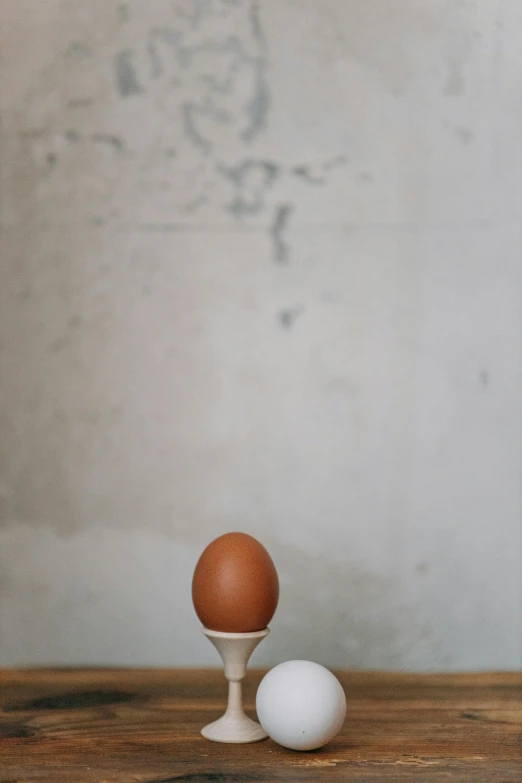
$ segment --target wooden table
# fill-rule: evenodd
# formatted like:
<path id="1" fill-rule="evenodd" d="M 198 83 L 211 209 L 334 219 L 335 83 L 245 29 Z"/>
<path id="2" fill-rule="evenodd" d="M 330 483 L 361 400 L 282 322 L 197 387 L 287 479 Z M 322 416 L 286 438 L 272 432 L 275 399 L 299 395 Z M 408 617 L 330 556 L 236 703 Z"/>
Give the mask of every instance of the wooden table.
<path id="1" fill-rule="evenodd" d="M 428 676 L 346 672 L 338 674 L 349 697 L 347 719 L 341 734 L 325 749 L 301 754 L 285 750 L 269 740 L 253 745 L 231 746 L 208 742 L 199 735 L 200 728 L 223 712 L 226 684 L 219 670 L 0 670 L 0 783 L 103 783 L 120 783 L 186 781 L 193 783 L 259 783 L 271 781 L 377 781 L 381 783 L 405 781 L 452 781 L 522 783 L 522 678 L 521 674 L 439 675 Z M 252 710 L 255 690 L 262 673 L 252 671 L 245 684 L 246 707 Z"/>

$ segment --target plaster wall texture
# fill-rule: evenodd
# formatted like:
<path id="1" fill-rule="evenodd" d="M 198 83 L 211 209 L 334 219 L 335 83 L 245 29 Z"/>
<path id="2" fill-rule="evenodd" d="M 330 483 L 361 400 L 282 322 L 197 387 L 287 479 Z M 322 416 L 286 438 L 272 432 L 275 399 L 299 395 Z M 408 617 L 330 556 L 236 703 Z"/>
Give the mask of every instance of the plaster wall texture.
<path id="1" fill-rule="evenodd" d="M 281 601 L 268 638 L 254 655 L 258 665 L 305 657 L 333 666 L 406 669 L 512 669 L 521 663 L 521 361 L 522 24 L 518 0 L 152 0 L 0 0 L 3 34 L 2 53 L 0 347 L 0 664 L 83 663 L 217 665 L 216 653 L 201 634 L 190 600 L 190 576 L 201 550 L 213 537 L 230 530 L 250 531 L 268 547 L 281 575 Z"/>

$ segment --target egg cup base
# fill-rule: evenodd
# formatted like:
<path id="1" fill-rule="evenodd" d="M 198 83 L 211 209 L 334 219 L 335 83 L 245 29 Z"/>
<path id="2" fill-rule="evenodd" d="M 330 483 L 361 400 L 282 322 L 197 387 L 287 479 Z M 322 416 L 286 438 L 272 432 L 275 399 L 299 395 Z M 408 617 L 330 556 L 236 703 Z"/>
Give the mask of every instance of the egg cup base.
<path id="1" fill-rule="evenodd" d="M 219 653 L 224 665 L 225 676 L 228 681 L 228 705 L 225 714 L 220 718 L 202 729 L 201 734 L 207 739 L 218 742 L 236 744 L 256 742 L 264 739 L 268 736 L 260 724 L 249 718 L 243 711 L 241 683 L 246 674 L 248 660 L 256 647 L 269 632 L 268 628 L 259 631 L 248 633 L 236 633 L 218 632 L 203 628 L 203 632 L 215 647 Z"/>
<path id="2" fill-rule="evenodd" d="M 229 716 L 225 715 L 204 727 L 201 731 L 202 736 L 209 740 L 217 742 L 232 744 L 253 743 L 266 739 L 268 736 L 260 724 L 251 719 L 244 714 L 240 716 Z"/>

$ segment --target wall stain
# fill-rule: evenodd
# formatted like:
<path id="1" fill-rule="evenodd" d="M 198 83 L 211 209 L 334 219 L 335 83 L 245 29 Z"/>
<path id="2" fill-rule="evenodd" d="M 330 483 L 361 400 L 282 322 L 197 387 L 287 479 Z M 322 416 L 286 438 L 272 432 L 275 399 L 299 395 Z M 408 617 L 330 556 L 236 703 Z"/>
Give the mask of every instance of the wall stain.
<path id="1" fill-rule="evenodd" d="M 251 29 L 253 38 L 259 46 L 259 47 L 262 52 L 266 51 L 267 45 L 266 40 L 260 18 L 259 0 L 253 0 L 250 5 L 249 13 Z"/>
<path id="2" fill-rule="evenodd" d="M 284 237 L 290 216 L 294 209 L 293 205 L 289 204 L 284 204 L 277 207 L 270 230 L 273 243 L 274 253 L 274 259 L 276 263 L 282 264 L 288 262 L 289 253 L 289 249 Z"/>
<path id="3" fill-rule="evenodd" d="M 453 97 L 463 94 L 465 87 L 465 83 L 463 73 L 463 63 L 459 60 L 449 60 L 447 67 L 447 75 L 444 87 L 444 93 L 446 96 Z"/>
<path id="4" fill-rule="evenodd" d="M 304 308 L 301 305 L 296 307 L 280 310 L 277 317 L 282 329 L 287 331 L 291 331 L 298 317 L 304 312 Z"/>
<path id="5" fill-rule="evenodd" d="M 89 107 L 94 103 L 93 99 L 85 97 L 86 98 L 79 98 L 69 99 L 66 104 L 67 108 L 72 109 L 85 108 Z"/>
<path id="6" fill-rule="evenodd" d="M 60 352 L 66 348 L 70 343 L 70 339 L 69 335 L 64 335 L 52 341 L 49 347 L 49 352 L 54 354 Z"/>
<path id="7" fill-rule="evenodd" d="M 41 138 L 46 137 L 48 130 L 44 127 L 40 127 L 38 128 L 32 128 L 20 131 L 19 134 L 21 138 L 26 139 L 33 140 Z"/>
<path id="8" fill-rule="evenodd" d="M 321 301 L 328 304 L 332 304 L 336 302 L 337 298 L 335 293 L 331 291 L 325 291 L 321 293 Z"/>
<path id="9" fill-rule="evenodd" d="M 183 205 L 180 209 L 183 213 L 187 214 L 191 214 L 196 211 L 204 204 L 208 202 L 208 197 L 204 194 L 200 194 L 190 201 Z"/>
<path id="10" fill-rule="evenodd" d="M 146 47 L 150 61 L 152 78 L 156 79 L 162 76 L 165 72 L 165 66 L 163 60 L 160 56 L 160 44 L 164 44 L 170 49 L 173 56 L 176 68 L 186 69 L 191 61 L 188 55 L 189 50 L 182 45 L 182 36 L 180 32 L 169 28 L 151 28 L 148 33 Z"/>
<path id="11" fill-rule="evenodd" d="M 77 142 L 80 138 L 78 131 L 73 129 L 70 129 L 65 132 L 64 136 L 67 141 L 72 143 Z"/>
<path id="12" fill-rule="evenodd" d="M 292 174 L 304 180 L 310 184 L 316 185 L 320 185 L 325 184 L 326 180 L 323 176 L 319 176 L 311 172 L 310 166 L 306 165 L 297 165 L 292 168 Z"/>
<path id="13" fill-rule="evenodd" d="M 259 47 L 259 56 L 254 60 L 255 74 L 255 91 L 251 99 L 245 107 L 245 111 L 250 120 L 250 124 L 243 132 L 242 137 L 244 141 L 250 142 L 260 133 L 264 130 L 267 124 L 271 98 L 268 82 L 266 77 L 267 63 L 265 53 L 267 48 L 266 39 L 261 22 L 259 4 L 256 0 L 250 3 L 250 21 L 252 37 Z"/>
<path id="14" fill-rule="evenodd" d="M 490 381 L 490 376 L 489 372 L 487 368 L 483 368 L 479 373 L 479 382 L 483 390 L 485 390 L 488 388 Z"/>
<path id="15" fill-rule="evenodd" d="M 211 0 L 192 0 L 193 11 L 191 14 L 186 12 L 186 3 L 180 6 L 179 3 L 176 7 L 175 10 L 178 16 L 188 21 L 191 25 L 192 29 L 198 29 L 201 21 L 207 16 L 209 16 L 214 4 Z"/>
<path id="16" fill-rule="evenodd" d="M 243 131 L 241 135 L 242 139 L 247 142 L 253 141 L 265 128 L 267 124 L 271 98 L 267 81 L 265 76 L 266 66 L 266 61 L 262 58 L 258 58 L 255 62 L 255 76 L 256 78 L 255 91 L 251 99 L 245 106 L 245 112 L 250 121 L 249 125 Z"/>
<path id="17" fill-rule="evenodd" d="M 50 168 L 51 168 L 55 167 L 58 161 L 58 156 L 54 153 L 48 153 L 46 156 L 46 161 Z"/>
<path id="18" fill-rule="evenodd" d="M 102 133 L 96 133 L 91 136 L 91 140 L 95 143 L 100 143 L 109 145 L 113 150 L 119 153 L 124 152 L 124 144 L 123 140 L 119 137 L 114 135 Z"/>
<path id="19" fill-rule="evenodd" d="M 91 47 L 88 43 L 80 41 L 73 41 L 70 45 L 67 52 L 68 55 L 81 59 L 85 59 L 90 57 L 93 55 L 93 51 Z"/>
<path id="20" fill-rule="evenodd" d="M 475 133 L 469 128 L 465 127 L 457 127 L 454 130 L 456 137 L 466 146 L 470 145 L 474 141 L 475 137 Z"/>
<path id="21" fill-rule="evenodd" d="M 346 162 L 346 156 L 342 154 L 339 154 L 330 159 L 323 164 L 323 170 L 326 172 L 331 171 L 345 164 Z"/>
<path id="22" fill-rule="evenodd" d="M 156 79 L 166 74 L 166 58 L 161 52 L 162 47 L 168 49 L 173 60 L 174 72 L 178 85 L 182 86 L 184 82 L 178 75 L 196 79 L 191 92 L 196 96 L 182 105 L 186 134 L 189 139 L 206 154 L 213 148 L 212 139 L 201 128 L 201 120 L 206 118 L 222 124 L 236 124 L 238 138 L 249 144 L 266 127 L 270 103 L 270 94 L 266 76 L 267 61 L 264 54 L 265 42 L 257 5 L 250 6 L 250 34 L 257 51 L 251 54 L 237 35 L 230 35 L 223 40 L 211 41 L 188 45 L 181 30 L 169 28 L 153 28 L 148 32 L 146 46 L 151 66 L 152 79 Z M 240 109 L 233 112 L 223 106 L 222 102 L 233 96 L 249 73 L 252 84 L 252 92 Z"/>
<path id="23" fill-rule="evenodd" d="M 115 57 L 114 62 L 116 85 L 119 95 L 124 98 L 135 95 L 143 94 L 145 92 L 138 79 L 137 73 L 133 62 L 135 56 L 132 50 L 128 49 L 122 51 Z"/>
<path id="24" fill-rule="evenodd" d="M 246 216 L 258 214 L 264 207 L 265 195 L 267 190 L 272 187 L 279 174 L 279 166 L 271 161 L 247 159 L 233 167 L 218 166 L 217 170 L 230 180 L 237 192 L 231 203 L 227 205 L 227 209 L 237 220 Z"/>
<path id="25" fill-rule="evenodd" d="M 459 31 L 455 30 L 447 37 L 446 46 L 446 56 L 445 60 L 446 68 L 446 76 L 443 87 L 443 94 L 449 97 L 455 97 L 464 94 L 466 86 L 465 81 L 465 69 L 473 49 L 475 40 L 469 28 L 462 27 Z"/>
<path id="26" fill-rule="evenodd" d="M 128 3 L 124 2 L 120 2 L 117 7 L 118 19 L 123 24 L 129 21 L 131 17 L 130 9 Z"/>
<path id="27" fill-rule="evenodd" d="M 200 134 L 197 126 L 196 117 L 198 112 L 201 112 L 201 108 L 191 103 L 185 103 L 182 107 L 182 117 L 187 137 L 206 155 L 210 153 L 212 147 L 210 141 Z"/>
<path id="28" fill-rule="evenodd" d="M 339 155 L 316 166 L 315 167 L 309 164 L 296 164 L 291 169 L 291 173 L 311 185 L 322 185 L 327 183 L 327 179 L 326 174 L 344 164 L 346 161 L 345 155 Z"/>

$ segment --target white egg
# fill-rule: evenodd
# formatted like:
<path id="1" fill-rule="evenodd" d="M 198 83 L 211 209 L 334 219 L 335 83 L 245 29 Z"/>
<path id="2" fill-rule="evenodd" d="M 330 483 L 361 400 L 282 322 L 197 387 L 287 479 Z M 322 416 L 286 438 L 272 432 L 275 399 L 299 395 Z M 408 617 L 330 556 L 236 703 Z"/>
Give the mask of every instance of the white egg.
<path id="1" fill-rule="evenodd" d="M 339 732 L 344 722 L 346 711 L 346 699 L 342 686 L 335 676 L 326 668 L 314 662 L 298 660 L 281 663 L 268 672 L 260 683 L 256 699 L 256 708 L 259 721 L 269 736 L 279 744 L 290 749 L 303 751 L 316 749 L 326 744 Z"/>

